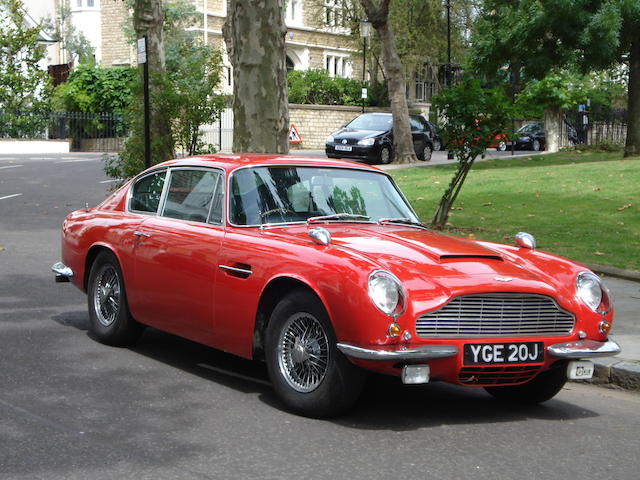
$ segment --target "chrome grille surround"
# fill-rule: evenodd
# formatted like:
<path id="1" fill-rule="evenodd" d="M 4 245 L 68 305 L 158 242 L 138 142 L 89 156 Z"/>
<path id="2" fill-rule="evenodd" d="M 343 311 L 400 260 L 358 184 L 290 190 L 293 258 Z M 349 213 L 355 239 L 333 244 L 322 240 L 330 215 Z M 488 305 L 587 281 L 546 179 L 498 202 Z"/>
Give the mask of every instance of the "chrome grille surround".
<path id="1" fill-rule="evenodd" d="M 437 310 L 420 315 L 416 321 L 416 335 L 421 338 L 494 337 L 565 336 L 571 332 L 575 323 L 574 315 L 560 308 L 553 298 L 544 295 L 507 292 L 503 293 L 488 293 L 464 295 L 452 298 L 449 302 Z"/>

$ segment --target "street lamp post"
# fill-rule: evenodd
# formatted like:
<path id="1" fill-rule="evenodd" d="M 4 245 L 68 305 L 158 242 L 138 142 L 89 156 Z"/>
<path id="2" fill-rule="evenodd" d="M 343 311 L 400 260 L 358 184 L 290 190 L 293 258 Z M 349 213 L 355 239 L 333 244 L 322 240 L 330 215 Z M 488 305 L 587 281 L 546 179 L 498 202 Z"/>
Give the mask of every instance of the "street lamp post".
<path id="1" fill-rule="evenodd" d="M 445 72 L 445 83 L 446 87 L 449 87 L 451 83 L 451 35 L 450 12 L 450 0 L 446 0 L 445 7 L 446 7 L 447 29 L 447 64 Z"/>
<path id="2" fill-rule="evenodd" d="M 365 18 L 360 21 L 360 35 L 363 39 L 363 54 L 362 77 L 362 114 L 365 110 L 365 101 L 367 97 L 367 89 L 365 85 L 366 77 L 365 78 L 366 70 L 366 57 L 367 39 L 370 34 L 371 23 Z"/>

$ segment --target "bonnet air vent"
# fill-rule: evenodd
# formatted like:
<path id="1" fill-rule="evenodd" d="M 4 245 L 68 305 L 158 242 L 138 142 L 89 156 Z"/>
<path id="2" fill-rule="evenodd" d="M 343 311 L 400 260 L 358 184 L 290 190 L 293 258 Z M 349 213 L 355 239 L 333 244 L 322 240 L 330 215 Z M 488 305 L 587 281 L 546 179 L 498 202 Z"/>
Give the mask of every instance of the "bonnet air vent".
<path id="1" fill-rule="evenodd" d="M 467 254 L 469 255 L 461 254 L 450 254 L 448 255 L 441 255 L 440 258 L 441 261 L 464 260 L 471 260 L 475 259 L 490 260 L 503 261 L 502 257 L 495 255 L 479 255 Z"/>

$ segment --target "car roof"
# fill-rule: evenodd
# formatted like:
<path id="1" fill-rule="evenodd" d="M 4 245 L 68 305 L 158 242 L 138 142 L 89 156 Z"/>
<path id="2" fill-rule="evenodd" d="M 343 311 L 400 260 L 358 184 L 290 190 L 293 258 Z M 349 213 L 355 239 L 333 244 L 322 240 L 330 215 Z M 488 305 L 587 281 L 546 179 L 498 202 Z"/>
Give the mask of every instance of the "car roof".
<path id="1" fill-rule="evenodd" d="M 317 157 L 293 155 L 259 154 L 219 154 L 201 155 L 181 158 L 167 161 L 154 166 L 156 168 L 169 166 L 174 167 L 184 166 L 197 167 L 215 167 L 220 168 L 229 173 L 240 168 L 262 166 L 305 166 L 345 168 L 373 171 L 380 173 L 384 173 L 378 168 L 358 162 Z"/>

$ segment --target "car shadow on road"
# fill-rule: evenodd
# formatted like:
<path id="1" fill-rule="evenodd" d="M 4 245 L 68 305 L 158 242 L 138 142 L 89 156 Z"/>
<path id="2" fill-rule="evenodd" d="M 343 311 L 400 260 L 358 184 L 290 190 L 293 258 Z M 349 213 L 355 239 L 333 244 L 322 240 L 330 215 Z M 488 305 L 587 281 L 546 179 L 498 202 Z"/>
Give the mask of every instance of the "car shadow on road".
<path id="1" fill-rule="evenodd" d="M 417 386 L 404 386 L 397 377 L 370 374 L 363 392 L 358 402 L 349 413 L 329 421 L 343 427 L 366 430 L 381 430 L 406 431 L 445 425 L 514 422 L 532 419 L 563 421 L 597 417 L 597 413 L 556 398 L 540 405 L 519 405 L 496 400 L 481 388 L 463 387 L 438 382 Z M 273 393 L 264 362 L 247 360 L 153 328 L 147 328 L 138 343 L 128 349 L 131 351 L 203 379 L 248 394 L 257 394 L 260 401 L 273 408 L 286 412 L 286 408 Z M 88 317 L 86 312 L 69 312 L 51 317 L 57 323 L 84 331 L 88 330 Z"/>

